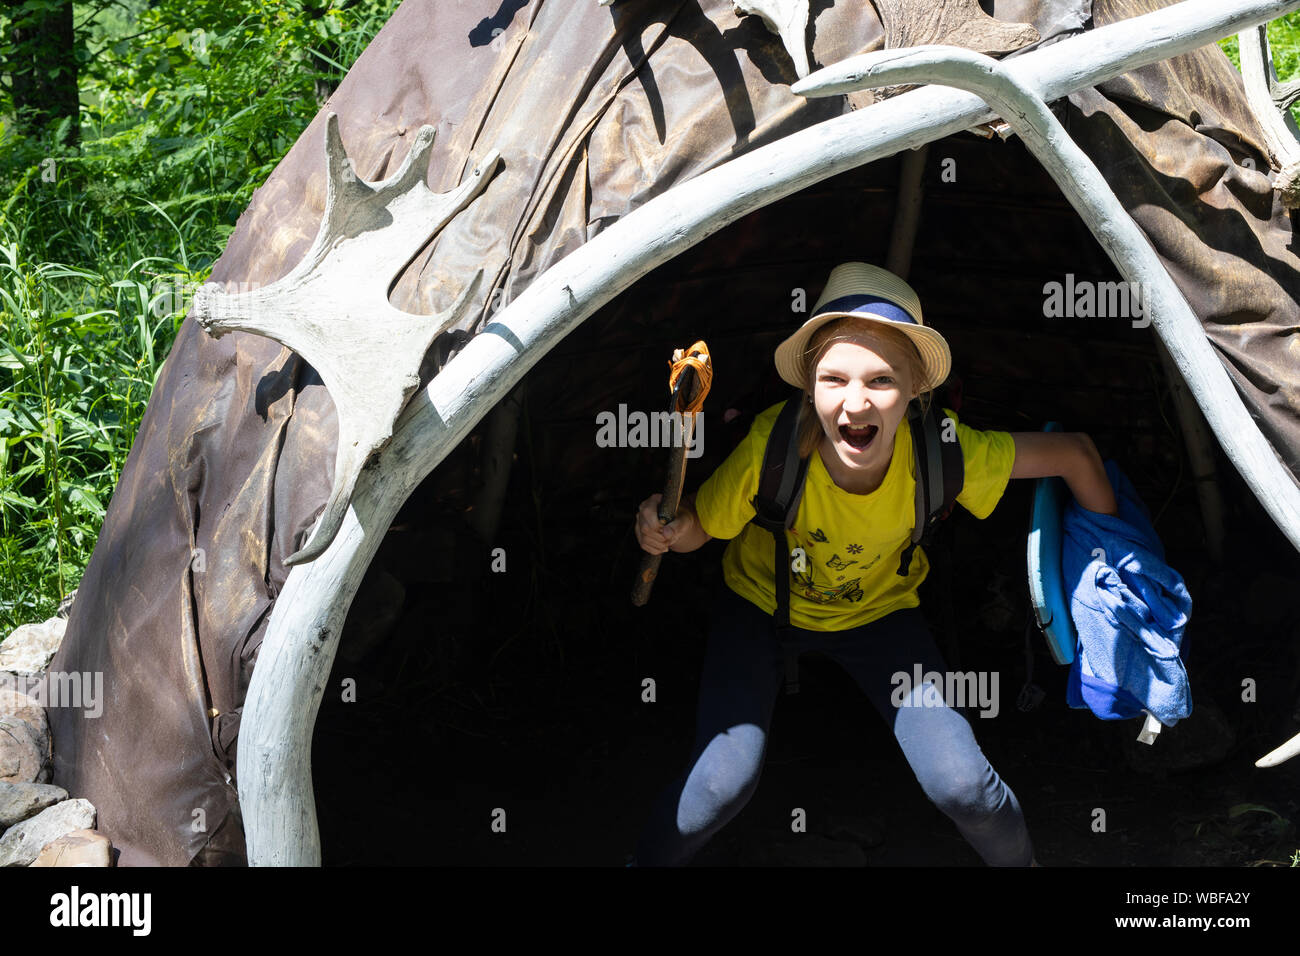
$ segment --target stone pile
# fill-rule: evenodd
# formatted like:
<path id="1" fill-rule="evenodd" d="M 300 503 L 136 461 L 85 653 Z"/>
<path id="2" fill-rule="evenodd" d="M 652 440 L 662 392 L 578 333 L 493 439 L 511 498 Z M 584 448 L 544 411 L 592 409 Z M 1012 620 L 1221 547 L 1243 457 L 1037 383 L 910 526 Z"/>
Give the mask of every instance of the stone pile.
<path id="1" fill-rule="evenodd" d="M 111 866 L 113 853 L 110 840 L 95 831 L 96 809 L 85 799 L 71 799 L 64 789 L 50 784 L 53 764 L 53 743 L 44 706 L 25 691 L 40 680 L 58 648 L 66 627 L 66 614 L 70 601 L 65 600 L 57 618 L 20 627 L 0 642 L 0 866 Z"/>

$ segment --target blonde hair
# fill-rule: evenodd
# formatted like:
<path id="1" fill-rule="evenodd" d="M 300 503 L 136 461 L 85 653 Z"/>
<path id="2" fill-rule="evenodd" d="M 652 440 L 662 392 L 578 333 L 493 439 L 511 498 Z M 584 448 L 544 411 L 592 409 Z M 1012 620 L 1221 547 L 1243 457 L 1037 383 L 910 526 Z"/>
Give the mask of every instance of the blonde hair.
<path id="1" fill-rule="evenodd" d="M 815 386 L 816 367 L 822 356 L 836 341 L 859 341 L 865 337 L 873 337 L 899 349 L 904 356 L 903 361 L 913 385 L 925 380 L 926 370 L 918 350 L 909 336 L 895 329 L 875 323 L 868 324 L 850 317 L 842 317 L 825 324 L 812 335 L 804 352 L 804 395 L 797 424 L 800 458 L 810 457 L 818 446 L 824 433 L 811 399 Z M 931 389 L 917 394 L 923 411 L 928 410 L 932 394 Z"/>

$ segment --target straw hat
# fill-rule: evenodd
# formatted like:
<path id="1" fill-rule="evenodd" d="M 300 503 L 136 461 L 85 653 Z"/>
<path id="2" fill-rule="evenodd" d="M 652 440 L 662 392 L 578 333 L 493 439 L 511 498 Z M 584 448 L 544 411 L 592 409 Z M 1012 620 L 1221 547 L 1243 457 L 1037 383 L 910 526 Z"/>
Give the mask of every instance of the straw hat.
<path id="1" fill-rule="evenodd" d="M 811 337 L 822 326 L 841 317 L 853 317 L 891 327 L 907 335 L 917 348 L 925 370 L 924 381 L 917 383 L 920 391 L 935 388 L 947 378 L 951 365 L 950 351 L 946 341 L 940 333 L 924 325 L 919 299 L 913 289 L 898 276 L 884 269 L 861 262 L 848 262 L 837 266 L 832 270 L 825 288 L 812 310 L 812 316 L 797 331 L 778 346 L 775 353 L 775 365 L 783 380 L 802 389 L 807 383 L 805 355 Z"/>

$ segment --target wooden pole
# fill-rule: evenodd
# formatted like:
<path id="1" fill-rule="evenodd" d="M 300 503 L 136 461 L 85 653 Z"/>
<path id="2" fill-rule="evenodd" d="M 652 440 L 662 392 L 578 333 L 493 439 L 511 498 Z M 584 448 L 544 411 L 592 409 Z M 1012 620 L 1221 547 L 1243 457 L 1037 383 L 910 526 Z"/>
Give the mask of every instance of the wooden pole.
<path id="1" fill-rule="evenodd" d="M 1223 565 L 1225 535 L 1223 499 L 1218 481 L 1216 464 L 1213 452 L 1214 440 L 1195 401 L 1163 344 L 1157 336 L 1156 347 L 1172 393 L 1193 477 L 1206 535 L 1207 550 L 1216 565 Z"/>
<path id="2" fill-rule="evenodd" d="M 908 279 L 918 229 L 923 196 L 923 175 L 929 152 L 929 144 L 902 153 L 897 202 L 886 262 L 887 269 L 904 279 Z"/>

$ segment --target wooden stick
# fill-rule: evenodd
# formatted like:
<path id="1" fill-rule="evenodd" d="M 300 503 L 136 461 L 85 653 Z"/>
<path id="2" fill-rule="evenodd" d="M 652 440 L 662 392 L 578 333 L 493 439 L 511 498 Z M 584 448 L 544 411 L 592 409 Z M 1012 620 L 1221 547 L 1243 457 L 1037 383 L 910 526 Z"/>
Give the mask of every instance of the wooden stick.
<path id="1" fill-rule="evenodd" d="M 513 461 L 524 386 L 521 384 L 496 406 L 491 414 L 481 453 L 481 487 L 475 498 L 474 509 L 468 521 L 483 542 L 491 544 L 498 530 Z"/>
<path id="2" fill-rule="evenodd" d="M 670 383 L 673 389 L 670 413 L 681 422 L 680 442 L 675 442 L 672 449 L 665 487 L 658 509 L 658 516 L 661 527 L 675 520 L 683 489 L 688 449 L 692 443 L 696 415 L 700 412 L 711 382 L 710 358 L 707 346 L 701 340 L 688 349 L 678 349 L 673 353 Z M 662 559 L 662 554 L 644 554 L 632 594 L 633 605 L 640 607 L 647 602 Z M 700 360 L 708 372 L 702 379 L 695 366 L 686 362 L 688 358 Z"/>
<path id="3" fill-rule="evenodd" d="M 1156 343 L 1162 366 L 1168 379 L 1190 464 L 1206 533 L 1207 550 L 1215 563 L 1222 566 L 1225 554 L 1225 537 L 1224 508 L 1213 451 L 1213 438 L 1195 401 L 1165 348 L 1157 336 Z"/>
<path id="4" fill-rule="evenodd" d="M 886 269 L 906 280 L 909 275 L 918 228 L 923 196 L 923 174 L 929 151 L 928 144 L 902 154 L 896 206 L 886 261 Z"/>
<path id="5" fill-rule="evenodd" d="M 679 505 L 684 483 L 687 447 L 690 443 L 694 428 L 695 415 L 687 413 L 682 415 L 682 443 L 672 448 L 665 489 L 659 505 L 658 516 L 661 526 L 666 525 L 675 519 Z M 664 555 L 647 553 L 642 556 L 641 565 L 632 592 L 632 604 L 638 607 L 644 606 L 647 602 Z M 694 370 L 684 373 L 694 379 Z"/>

